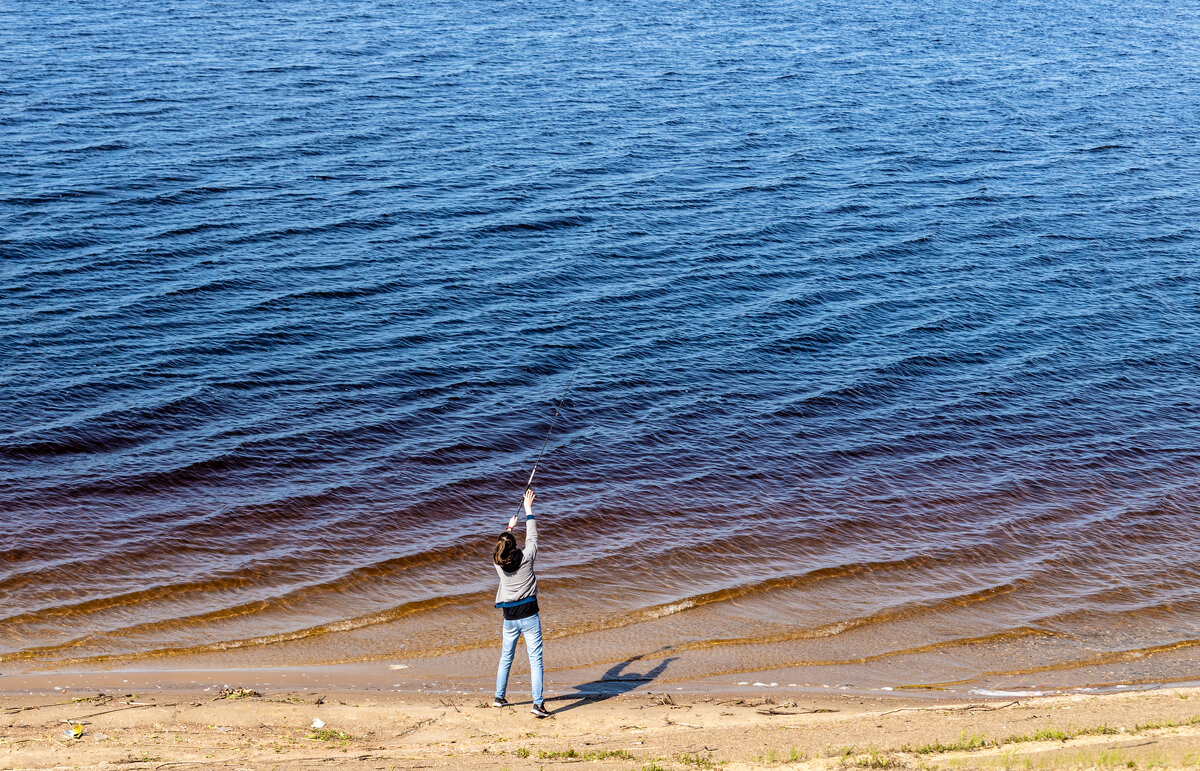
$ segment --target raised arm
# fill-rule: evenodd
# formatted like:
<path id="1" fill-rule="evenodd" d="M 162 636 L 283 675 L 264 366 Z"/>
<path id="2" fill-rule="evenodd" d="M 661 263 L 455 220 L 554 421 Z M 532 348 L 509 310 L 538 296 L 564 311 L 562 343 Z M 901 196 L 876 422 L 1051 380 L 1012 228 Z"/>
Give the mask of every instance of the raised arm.
<path id="1" fill-rule="evenodd" d="M 527 489 L 524 496 L 523 501 L 526 517 L 526 532 L 525 545 L 523 552 L 526 560 L 532 563 L 536 557 L 537 549 L 537 531 L 536 522 L 532 509 L 532 503 L 535 497 L 535 492 L 531 489 Z"/>

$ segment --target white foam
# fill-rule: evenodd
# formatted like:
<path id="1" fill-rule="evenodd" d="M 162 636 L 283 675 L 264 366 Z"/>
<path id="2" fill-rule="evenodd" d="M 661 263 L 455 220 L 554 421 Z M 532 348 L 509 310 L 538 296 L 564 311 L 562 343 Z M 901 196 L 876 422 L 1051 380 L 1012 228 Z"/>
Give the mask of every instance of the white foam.
<path id="1" fill-rule="evenodd" d="M 970 693 L 981 696 L 990 697 L 1033 697 L 1046 695 L 1044 691 L 1012 691 L 981 689 L 972 689 Z"/>
<path id="2" fill-rule="evenodd" d="M 693 608 L 695 605 L 695 600 L 684 600 L 652 611 L 647 614 L 649 618 L 660 618 Z"/>

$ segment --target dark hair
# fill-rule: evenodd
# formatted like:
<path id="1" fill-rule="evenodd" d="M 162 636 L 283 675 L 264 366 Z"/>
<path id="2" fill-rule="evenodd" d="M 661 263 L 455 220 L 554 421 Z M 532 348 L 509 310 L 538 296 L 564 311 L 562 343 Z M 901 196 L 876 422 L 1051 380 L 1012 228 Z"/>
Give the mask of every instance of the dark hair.
<path id="1" fill-rule="evenodd" d="M 521 563 L 523 554 L 517 547 L 515 538 L 512 533 L 507 531 L 500 534 L 494 547 L 493 556 L 494 564 L 501 567 L 504 571 L 510 573 L 516 571 Z"/>

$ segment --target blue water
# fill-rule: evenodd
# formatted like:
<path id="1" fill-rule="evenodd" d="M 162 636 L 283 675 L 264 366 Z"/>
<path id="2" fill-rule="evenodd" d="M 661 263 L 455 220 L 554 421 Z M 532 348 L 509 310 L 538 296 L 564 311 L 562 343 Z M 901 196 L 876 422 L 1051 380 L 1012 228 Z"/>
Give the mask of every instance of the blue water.
<path id="1" fill-rule="evenodd" d="M 1200 640 L 1197 516 L 1200 412 L 1198 222 L 1200 215 L 1200 7 L 1185 3 L 622 2 L 20 3 L 0 7 L 0 616 L 0 652 L 44 657 L 136 654 L 267 636 L 272 652 L 338 622 L 358 630 L 412 616 L 441 629 L 447 601 L 462 609 L 444 643 L 492 639 L 490 538 L 511 512 L 569 374 L 580 368 L 539 475 L 545 529 L 558 534 L 541 567 L 562 629 L 586 634 L 634 619 L 649 641 L 665 606 L 675 620 L 667 641 L 731 639 L 729 598 L 752 598 L 779 629 L 807 629 L 839 612 L 887 625 L 895 608 L 931 607 L 913 643 L 1033 628 L 1080 639 L 1060 660 Z M 777 594 L 823 569 L 848 576 L 826 599 Z M 383 634 L 357 655 L 394 653 Z M 304 651 L 293 658 L 334 661 L 342 653 Z M 873 651 L 891 632 L 848 645 Z M 965 602 L 982 615 L 954 617 Z"/>

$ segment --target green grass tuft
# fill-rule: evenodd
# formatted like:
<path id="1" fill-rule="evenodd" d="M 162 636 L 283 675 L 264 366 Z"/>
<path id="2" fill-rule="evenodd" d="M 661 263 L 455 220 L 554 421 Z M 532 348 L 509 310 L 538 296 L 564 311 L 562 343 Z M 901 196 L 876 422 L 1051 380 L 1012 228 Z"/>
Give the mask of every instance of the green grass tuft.
<path id="1" fill-rule="evenodd" d="M 862 768 L 883 769 L 900 767 L 901 763 L 896 759 L 887 755 L 875 751 L 871 751 L 866 754 L 858 756 L 855 760 L 856 765 Z"/>
<path id="2" fill-rule="evenodd" d="M 604 750 L 590 751 L 584 754 L 584 760 L 601 760 L 615 758 L 629 760 L 634 759 L 634 755 L 629 751 L 622 749 L 617 749 L 613 750 Z"/>
<path id="3" fill-rule="evenodd" d="M 1036 741 L 1043 740 L 1056 740 L 1064 742 L 1073 737 L 1072 734 L 1062 730 L 1048 726 L 1035 732 L 1032 736 L 1032 740 Z"/>
<path id="4" fill-rule="evenodd" d="M 581 758 L 580 754 L 573 748 L 568 748 L 567 750 L 559 751 L 545 751 L 539 750 L 538 755 L 539 759 L 577 759 Z"/>
<path id="5" fill-rule="evenodd" d="M 961 751 L 969 751 L 993 745 L 993 741 L 981 734 L 974 734 L 968 737 L 965 732 L 961 733 L 958 741 L 948 743 L 936 742 L 919 746 L 904 745 L 900 751 L 918 754 L 930 754 Z"/>
<path id="6" fill-rule="evenodd" d="M 328 728 L 312 729 L 307 735 L 307 738 L 316 740 L 327 741 L 351 741 L 355 737 L 337 730 Z"/>

